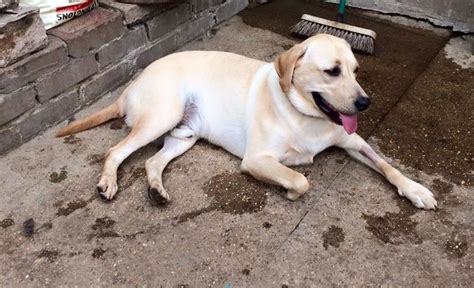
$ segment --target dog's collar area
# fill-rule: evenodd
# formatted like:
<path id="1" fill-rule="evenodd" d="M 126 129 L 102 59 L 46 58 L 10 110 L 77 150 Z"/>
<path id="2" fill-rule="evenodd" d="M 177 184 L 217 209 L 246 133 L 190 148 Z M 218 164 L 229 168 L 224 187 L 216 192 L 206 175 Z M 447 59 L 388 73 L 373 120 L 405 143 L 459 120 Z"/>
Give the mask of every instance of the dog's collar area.
<path id="1" fill-rule="evenodd" d="M 325 100 L 324 99 L 319 92 L 311 92 L 313 98 L 315 102 L 321 111 L 325 114 L 334 122 L 339 125 L 343 125 L 339 115 L 339 112 L 337 111 Z"/>

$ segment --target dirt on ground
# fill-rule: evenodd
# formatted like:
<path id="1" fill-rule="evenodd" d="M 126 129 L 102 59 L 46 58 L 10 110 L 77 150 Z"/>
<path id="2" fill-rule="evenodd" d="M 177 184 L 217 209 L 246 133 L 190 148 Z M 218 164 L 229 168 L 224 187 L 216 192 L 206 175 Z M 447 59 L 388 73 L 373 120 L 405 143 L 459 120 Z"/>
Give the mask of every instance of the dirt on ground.
<path id="1" fill-rule="evenodd" d="M 334 247 L 337 248 L 339 247 L 341 242 L 343 242 L 345 238 L 345 233 L 344 235 L 343 229 L 335 225 L 331 225 L 322 235 L 323 241 L 323 247 L 327 250 L 329 246 L 329 245 Z"/>
<path id="2" fill-rule="evenodd" d="M 422 74 L 408 94 L 403 96 L 398 106 L 392 110 L 390 114 L 374 135 L 379 140 L 378 144 L 386 156 L 398 159 L 404 164 L 431 174 L 440 174 L 456 184 L 470 186 L 474 184 L 474 80 L 474 70 L 464 69 L 445 57 L 442 50 L 433 62 L 432 66 Z"/>
<path id="3" fill-rule="evenodd" d="M 254 213 L 260 211 L 266 205 L 267 193 L 274 193 L 274 187 L 257 180 L 249 175 L 237 173 L 224 172 L 213 177 L 203 186 L 203 190 L 208 197 L 210 197 L 211 202 L 209 206 L 180 215 L 177 219 L 178 224 L 185 222 L 198 216 L 204 213 L 216 210 L 236 215 L 247 213 Z M 272 227 L 270 223 L 265 222 L 263 226 L 266 228 Z"/>
<path id="4" fill-rule="evenodd" d="M 248 175 L 240 173 L 229 173 L 225 173 L 214 176 L 210 181 L 206 183 L 203 190 L 209 196 L 213 198 L 213 204 L 225 213 L 239 214 L 248 213 L 253 213 L 261 210 L 266 203 L 267 194 L 273 190 L 268 185 L 263 183 Z"/>
<path id="5" fill-rule="evenodd" d="M 410 218 L 412 216 L 419 210 L 407 201 L 403 201 L 402 199 L 394 199 L 399 207 L 399 211 L 395 213 L 391 212 L 387 212 L 382 216 L 363 214 L 362 216 L 365 220 L 367 224 L 366 228 L 376 237 L 385 243 L 388 243 L 398 245 L 404 243 L 411 243 L 418 244 L 422 243 L 422 239 L 418 235 L 416 231 L 417 222 Z"/>
<path id="6" fill-rule="evenodd" d="M 7 228 L 13 225 L 14 224 L 14 220 L 10 218 L 6 218 L 0 221 L 0 227 L 5 228 Z"/>

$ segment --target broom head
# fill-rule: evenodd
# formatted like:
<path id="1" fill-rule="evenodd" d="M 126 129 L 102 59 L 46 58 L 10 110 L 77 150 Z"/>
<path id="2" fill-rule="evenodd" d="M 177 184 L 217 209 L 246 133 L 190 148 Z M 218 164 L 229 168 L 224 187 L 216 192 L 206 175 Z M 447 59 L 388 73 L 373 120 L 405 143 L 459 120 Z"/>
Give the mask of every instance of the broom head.
<path id="1" fill-rule="evenodd" d="M 322 33 L 329 34 L 346 40 L 351 45 L 352 49 L 369 54 L 374 54 L 374 41 L 376 37 L 376 33 L 372 30 L 346 24 L 321 18 L 306 14 L 301 17 L 302 20 L 292 27 L 292 32 L 300 36 L 309 37 L 315 34 Z"/>

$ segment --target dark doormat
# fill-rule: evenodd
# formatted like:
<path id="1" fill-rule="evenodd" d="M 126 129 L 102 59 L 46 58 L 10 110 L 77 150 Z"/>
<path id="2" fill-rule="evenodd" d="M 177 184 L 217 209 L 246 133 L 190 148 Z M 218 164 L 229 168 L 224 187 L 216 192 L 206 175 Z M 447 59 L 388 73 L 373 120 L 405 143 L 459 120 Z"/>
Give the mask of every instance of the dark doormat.
<path id="1" fill-rule="evenodd" d="M 474 185 L 474 69 L 463 69 L 445 57 L 444 51 L 440 51 L 429 67 L 415 82 L 373 134 L 379 139 L 378 143 L 385 155 L 398 159 L 404 164 L 431 174 L 440 174 L 456 184 L 470 186 Z M 441 193 L 446 191 L 435 191 Z"/>

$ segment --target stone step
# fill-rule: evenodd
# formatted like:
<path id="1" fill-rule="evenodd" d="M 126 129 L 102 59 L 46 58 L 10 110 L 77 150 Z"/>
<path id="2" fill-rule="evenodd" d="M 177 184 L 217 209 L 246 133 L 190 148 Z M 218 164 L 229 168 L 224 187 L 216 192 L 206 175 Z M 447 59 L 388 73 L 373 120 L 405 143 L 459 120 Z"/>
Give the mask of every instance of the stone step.
<path id="1" fill-rule="evenodd" d="M 34 7 L 20 7 L 15 10 L 16 13 L 0 13 L 0 35 L 3 35 L 0 38 L 0 68 L 3 68 L 16 62 L 27 55 L 43 48 L 48 44 L 48 39 L 46 35 L 44 26 L 39 16 L 39 10 Z"/>

